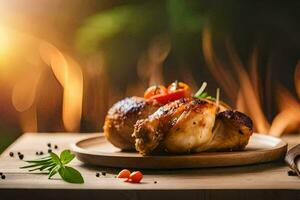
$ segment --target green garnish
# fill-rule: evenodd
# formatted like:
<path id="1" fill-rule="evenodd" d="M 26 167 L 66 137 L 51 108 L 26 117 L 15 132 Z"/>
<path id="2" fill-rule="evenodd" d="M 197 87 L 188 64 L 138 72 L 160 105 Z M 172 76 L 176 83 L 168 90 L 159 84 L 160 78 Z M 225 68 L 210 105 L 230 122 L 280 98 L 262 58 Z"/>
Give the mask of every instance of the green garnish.
<path id="1" fill-rule="evenodd" d="M 33 160 L 24 161 L 31 164 L 21 167 L 19 168 L 23 169 L 28 168 L 30 172 L 33 171 L 39 170 L 40 171 L 46 171 L 48 174 L 48 178 L 51 179 L 54 175 L 58 173 L 64 181 L 71 183 L 84 183 L 84 180 L 80 172 L 73 168 L 65 165 L 70 163 L 75 157 L 75 155 L 69 150 L 65 150 L 61 152 L 60 156 L 52 152 L 51 152 L 49 156 Z"/>
<path id="2" fill-rule="evenodd" d="M 179 85 L 178 79 L 177 81 L 176 79 L 174 83 L 175 89 L 176 90 L 177 90 Z"/>
<path id="3" fill-rule="evenodd" d="M 204 91 L 207 85 L 207 83 L 205 82 L 203 82 L 199 90 L 195 93 L 194 97 L 197 98 L 205 98 L 207 95 L 206 91 L 205 93 Z"/>
<path id="4" fill-rule="evenodd" d="M 200 88 L 196 93 L 194 96 L 195 98 L 206 99 L 213 100 L 217 100 L 218 102 L 219 96 L 219 88 L 217 88 L 217 91 L 216 98 L 215 98 L 211 96 L 210 97 L 206 91 L 205 93 L 205 89 L 207 85 L 207 83 L 205 82 L 203 82 Z"/>

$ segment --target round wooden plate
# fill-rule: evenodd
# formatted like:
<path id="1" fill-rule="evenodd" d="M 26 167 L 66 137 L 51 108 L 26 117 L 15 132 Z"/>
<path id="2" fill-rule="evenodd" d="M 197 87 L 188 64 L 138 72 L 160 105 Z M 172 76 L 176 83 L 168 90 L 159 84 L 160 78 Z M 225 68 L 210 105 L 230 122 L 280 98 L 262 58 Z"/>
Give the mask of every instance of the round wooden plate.
<path id="1" fill-rule="evenodd" d="M 184 155 L 145 156 L 142 156 L 136 152 L 123 152 L 116 148 L 107 141 L 104 136 L 100 134 L 96 136 L 91 136 L 85 139 L 79 141 L 71 145 L 71 149 L 79 160 L 87 164 L 110 167 L 129 168 L 158 169 L 168 169 L 191 168 L 211 167 L 230 166 L 245 165 L 269 162 L 283 159 L 287 150 L 287 143 L 282 140 L 281 139 L 269 136 L 257 134 L 253 134 L 250 139 L 249 143 L 244 151 L 228 152 L 207 152 Z"/>

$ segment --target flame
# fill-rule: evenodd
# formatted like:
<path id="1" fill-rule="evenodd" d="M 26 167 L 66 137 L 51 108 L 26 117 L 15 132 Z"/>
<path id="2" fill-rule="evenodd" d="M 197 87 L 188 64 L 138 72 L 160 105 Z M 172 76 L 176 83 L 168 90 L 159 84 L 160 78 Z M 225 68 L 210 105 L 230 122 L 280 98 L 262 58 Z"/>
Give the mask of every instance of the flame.
<path id="1" fill-rule="evenodd" d="M 54 74 L 57 79 L 62 86 L 64 90 L 63 95 L 63 111 L 62 115 L 64 125 L 67 131 L 77 131 L 79 130 L 82 111 L 83 91 L 83 74 L 79 64 L 70 57 L 62 54 L 59 50 L 52 45 L 48 43 L 42 43 L 40 47 L 40 54 L 45 63 L 50 64 Z"/>
<path id="2" fill-rule="evenodd" d="M 261 105 L 261 103 L 258 97 L 258 93 L 255 90 L 252 82 L 251 81 L 249 76 L 245 70 L 245 68 L 239 58 L 237 54 L 232 47 L 229 44 L 227 45 L 228 49 L 230 58 L 237 73 L 239 81 L 241 95 L 239 97 L 243 99 L 244 104 L 246 107 L 249 115 L 251 116 L 254 123 L 257 131 L 261 133 L 267 133 L 269 129 L 269 124 L 263 112 Z M 255 63 L 253 66 L 256 67 Z"/>
<path id="3" fill-rule="evenodd" d="M 272 123 L 270 123 L 264 113 L 262 106 L 261 86 L 257 68 L 258 52 L 255 47 L 249 59 L 249 66 L 245 66 L 240 59 L 232 45 L 227 40 L 226 44 L 229 60 L 234 69 L 234 73 L 226 69 L 230 68 L 216 56 L 213 46 L 210 28 L 206 27 L 203 32 L 203 42 L 202 46 L 205 60 L 209 69 L 215 78 L 224 90 L 227 96 L 234 100 L 237 109 L 249 115 L 253 121 L 255 130 L 260 133 L 269 134 L 279 137 L 285 132 L 294 132 L 299 131 L 300 125 L 300 104 L 285 88 L 281 87 L 277 90 L 279 113 L 273 118 Z M 300 62 L 298 62 L 295 71 L 295 87 L 299 98 L 300 95 Z M 269 93 L 271 88 L 270 82 L 271 78 L 267 76 L 266 85 L 267 94 Z M 250 74 L 245 70 L 247 67 L 250 68 Z M 233 77 L 239 78 L 237 83 Z M 271 67 L 267 66 L 269 74 Z M 268 104 L 270 99 L 268 95 L 267 97 Z"/>
<path id="4" fill-rule="evenodd" d="M 280 111 L 276 116 L 272 122 L 272 125 L 269 131 L 271 135 L 279 137 L 280 136 L 286 131 L 291 131 L 295 132 L 295 130 L 300 130 L 300 105 L 298 101 L 283 87 L 282 86 L 277 89 L 278 92 L 277 97 L 279 103 L 279 107 Z"/>
<path id="5" fill-rule="evenodd" d="M 204 57 L 208 67 L 215 79 L 222 87 L 227 96 L 236 96 L 238 88 L 237 89 L 237 84 L 233 77 L 229 72 L 227 66 L 218 59 L 214 52 L 212 39 L 211 34 L 209 27 L 205 27 L 203 31 L 202 40 L 202 46 Z"/>

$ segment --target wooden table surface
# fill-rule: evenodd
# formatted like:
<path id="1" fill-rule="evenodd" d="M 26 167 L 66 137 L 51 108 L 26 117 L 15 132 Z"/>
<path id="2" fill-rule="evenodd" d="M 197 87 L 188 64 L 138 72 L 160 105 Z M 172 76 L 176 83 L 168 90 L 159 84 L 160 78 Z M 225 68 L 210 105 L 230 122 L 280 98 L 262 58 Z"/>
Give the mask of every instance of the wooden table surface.
<path id="1" fill-rule="evenodd" d="M 143 170 L 144 178 L 142 184 L 130 184 L 117 179 L 115 176 L 120 169 L 95 167 L 85 165 L 77 160 L 72 161 L 71 165 L 78 169 L 82 174 L 85 180 L 85 184 L 70 184 L 63 181 L 58 177 L 48 180 L 47 175 L 39 173 L 29 173 L 24 169 L 18 169 L 26 163 L 18 159 L 17 153 L 18 151 L 24 154 L 26 159 L 31 159 L 36 158 L 35 151 L 42 151 L 46 152 L 48 148 L 46 144 L 49 142 L 58 145 L 58 152 L 67 148 L 69 144 L 75 141 L 88 136 L 87 134 L 72 134 L 68 133 L 60 134 L 48 134 L 44 133 L 34 134 L 28 133 L 23 135 L 0 156 L 0 171 L 7 175 L 5 180 L 0 179 L 0 195 L 12 198 L 22 197 L 24 199 L 44 195 L 43 199 L 52 199 L 57 198 L 59 194 L 61 197 L 74 199 L 85 198 L 87 194 L 90 199 L 103 197 L 129 199 L 151 199 L 159 197 L 169 197 L 173 199 L 180 199 L 184 198 L 193 199 L 224 199 L 225 197 L 239 199 L 285 199 L 289 197 L 296 199 L 300 199 L 300 179 L 295 176 L 287 176 L 288 167 L 283 162 L 263 164 L 247 166 L 203 169 L 167 170 Z M 300 136 L 292 136 L 283 138 L 288 142 L 290 146 L 300 143 Z M 95 173 L 101 171 L 107 171 L 107 176 L 96 178 Z M 12 158 L 8 155 L 11 151 L 16 155 Z"/>

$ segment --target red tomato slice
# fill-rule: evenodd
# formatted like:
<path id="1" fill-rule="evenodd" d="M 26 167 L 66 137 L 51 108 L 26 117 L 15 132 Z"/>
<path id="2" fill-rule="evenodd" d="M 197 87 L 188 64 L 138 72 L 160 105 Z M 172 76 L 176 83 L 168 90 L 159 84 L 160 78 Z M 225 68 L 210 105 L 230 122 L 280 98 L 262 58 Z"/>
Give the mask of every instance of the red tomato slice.
<path id="1" fill-rule="evenodd" d="M 151 97 L 151 99 L 155 99 L 158 103 L 165 104 L 169 102 L 177 100 L 185 97 L 186 91 L 182 89 L 181 89 L 179 90 L 178 90 L 174 92 L 163 95 L 156 95 Z"/>
<path id="2" fill-rule="evenodd" d="M 148 99 L 152 97 L 153 96 L 163 94 L 167 94 L 167 90 L 164 86 L 160 85 L 156 85 L 158 86 L 152 86 L 147 89 L 144 93 L 144 98 Z"/>
<path id="3" fill-rule="evenodd" d="M 131 174 L 129 170 L 125 169 L 124 169 L 120 171 L 117 177 L 118 178 L 129 178 L 130 174 Z"/>
<path id="4" fill-rule="evenodd" d="M 126 181 L 128 182 L 135 183 L 140 183 L 141 179 L 142 181 L 143 175 L 140 171 L 135 171 L 131 173 L 129 177 Z"/>

